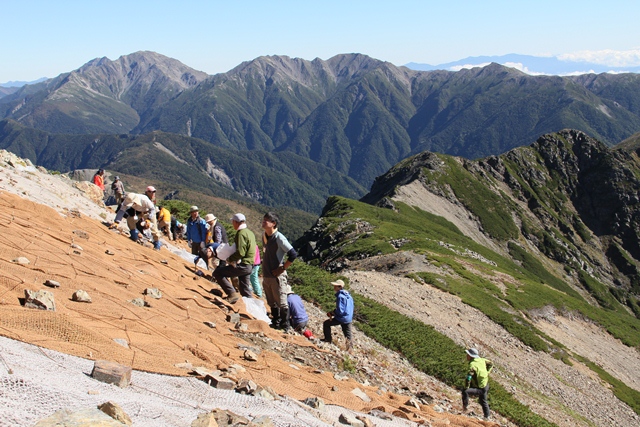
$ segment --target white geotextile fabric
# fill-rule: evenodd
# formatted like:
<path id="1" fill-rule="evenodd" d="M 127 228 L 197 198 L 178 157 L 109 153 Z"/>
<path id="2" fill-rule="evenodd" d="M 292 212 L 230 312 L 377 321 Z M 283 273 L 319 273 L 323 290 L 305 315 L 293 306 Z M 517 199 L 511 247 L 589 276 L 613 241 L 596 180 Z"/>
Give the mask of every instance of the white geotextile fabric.
<path id="1" fill-rule="evenodd" d="M 223 409 L 251 419 L 263 416 L 269 416 L 275 426 L 329 426 L 336 423 L 340 414 L 347 413 L 354 416 L 358 413 L 337 406 L 327 405 L 321 414 L 301 403 L 288 399 L 273 401 L 258 397 L 244 395 L 228 390 L 218 390 L 193 377 L 178 377 L 133 371 L 130 386 L 126 388 L 100 382 L 90 377 L 94 362 L 6 338 L 0 337 L 0 427 L 30 426 L 62 409 L 76 410 L 96 406 L 107 401 L 113 401 L 120 405 L 133 421 L 133 426 L 156 427 L 189 427 L 199 414 L 208 412 L 214 409 Z M 373 419 L 377 427 L 417 425 L 394 417 L 394 420 Z"/>

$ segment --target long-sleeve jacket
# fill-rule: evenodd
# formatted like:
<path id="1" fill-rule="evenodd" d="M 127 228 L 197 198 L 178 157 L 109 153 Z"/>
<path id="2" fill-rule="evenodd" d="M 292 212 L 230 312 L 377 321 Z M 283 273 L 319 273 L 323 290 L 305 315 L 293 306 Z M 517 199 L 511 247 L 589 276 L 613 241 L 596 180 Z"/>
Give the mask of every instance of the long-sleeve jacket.
<path id="1" fill-rule="evenodd" d="M 236 262 L 243 264 L 253 265 L 254 259 L 255 258 L 256 242 L 254 233 L 245 226 L 241 227 L 236 232 L 235 240 L 236 252 L 227 259 L 228 262 Z"/>
<path id="2" fill-rule="evenodd" d="M 187 240 L 197 243 L 206 242 L 206 238 L 208 226 L 205 220 L 198 215 L 195 220 L 189 218 L 186 225 L 187 230 L 186 235 Z"/>
<path id="3" fill-rule="evenodd" d="M 336 308 L 333 313 L 334 313 L 334 319 L 341 323 L 351 323 L 352 321 L 354 310 L 354 303 L 352 298 L 348 291 L 342 289 L 335 294 L 336 298 Z"/>
<path id="4" fill-rule="evenodd" d="M 302 300 L 299 295 L 291 293 L 287 297 L 287 302 L 288 302 L 291 324 L 294 328 L 298 325 L 304 322 L 308 322 L 309 318 L 304 307 Z"/>
<path id="5" fill-rule="evenodd" d="M 104 183 L 104 178 L 103 176 L 99 174 L 95 174 L 93 177 L 93 183 L 99 187 L 100 189 L 104 191 L 105 190 Z"/>
<path id="6" fill-rule="evenodd" d="M 297 253 L 285 236 L 277 230 L 270 236 L 263 234 L 264 253 L 262 257 L 262 267 L 264 277 L 274 277 L 272 272 L 283 264 L 285 256 L 286 254 L 288 261 L 293 262 L 297 257 Z"/>
<path id="7" fill-rule="evenodd" d="M 121 205 L 120 210 L 116 213 L 115 222 L 119 224 L 127 210 L 132 209 L 139 213 L 147 215 L 147 217 L 151 217 L 155 218 L 156 214 L 156 209 L 155 205 L 146 195 L 134 193 L 128 193 Z"/>

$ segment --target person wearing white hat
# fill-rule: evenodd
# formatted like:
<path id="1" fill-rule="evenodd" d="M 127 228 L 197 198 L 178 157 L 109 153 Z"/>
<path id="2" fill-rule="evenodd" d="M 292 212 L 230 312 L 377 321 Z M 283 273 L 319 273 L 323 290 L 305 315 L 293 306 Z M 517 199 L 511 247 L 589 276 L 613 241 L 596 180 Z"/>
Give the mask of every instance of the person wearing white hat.
<path id="1" fill-rule="evenodd" d="M 206 237 L 208 229 L 207 223 L 199 215 L 199 208 L 195 205 L 190 207 L 189 213 L 190 215 L 186 225 L 187 230 L 186 233 L 186 239 L 193 255 L 198 256 L 201 249 L 205 248 Z"/>
<path id="2" fill-rule="evenodd" d="M 220 266 L 214 270 L 213 275 L 215 279 L 227 295 L 228 301 L 233 304 L 238 301 L 239 297 L 235 289 L 228 279 L 230 277 L 238 277 L 240 294 L 244 297 L 252 298 L 253 294 L 250 280 L 250 276 L 255 258 L 256 242 L 254 233 L 246 227 L 246 218 L 242 213 L 237 213 L 231 219 L 233 227 L 236 231 L 235 242 L 235 252 L 227 258 L 228 265 Z"/>
<path id="3" fill-rule="evenodd" d="M 488 380 L 490 371 L 491 373 L 493 366 L 492 361 L 480 357 L 477 349 L 473 348 L 469 348 L 466 352 L 466 358 L 469 363 L 469 370 L 465 382 L 465 386 L 462 392 L 463 411 L 467 411 L 469 402 L 469 396 L 478 396 L 485 420 L 490 418 L 490 411 L 487 399 L 489 388 Z"/>
<path id="4" fill-rule="evenodd" d="M 323 341 L 332 343 L 331 327 L 340 325 L 346 340 L 346 348 L 349 352 L 352 347 L 352 322 L 354 310 L 354 302 L 349 292 L 344 289 L 345 283 L 341 279 L 330 283 L 335 290 L 336 303 L 336 307 L 333 311 L 327 312 L 328 319 L 323 323 L 323 330 L 324 336 Z"/>

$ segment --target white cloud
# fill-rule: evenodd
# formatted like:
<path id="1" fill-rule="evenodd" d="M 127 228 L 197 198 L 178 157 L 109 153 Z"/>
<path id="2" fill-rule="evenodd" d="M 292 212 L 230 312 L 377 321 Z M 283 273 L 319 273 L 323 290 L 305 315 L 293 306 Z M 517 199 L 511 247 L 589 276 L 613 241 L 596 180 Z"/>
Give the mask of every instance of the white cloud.
<path id="1" fill-rule="evenodd" d="M 622 51 L 609 50 L 591 51 L 582 51 L 571 53 L 558 55 L 557 59 L 566 61 L 587 62 L 598 64 L 618 67 L 631 66 L 640 66 L 640 48 Z"/>
<path id="2" fill-rule="evenodd" d="M 491 64 L 488 62 L 484 63 L 478 64 L 471 64 L 459 65 L 453 66 L 449 68 L 449 71 L 459 71 L 463 69 L 469 69 L 477 67 L 484 67 Z"/>

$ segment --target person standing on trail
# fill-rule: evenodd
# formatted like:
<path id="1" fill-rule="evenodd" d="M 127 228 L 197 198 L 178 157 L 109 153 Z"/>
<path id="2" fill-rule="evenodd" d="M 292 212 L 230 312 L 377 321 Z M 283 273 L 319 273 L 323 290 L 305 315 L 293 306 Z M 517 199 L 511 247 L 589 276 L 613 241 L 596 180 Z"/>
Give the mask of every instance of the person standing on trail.
<path id="1" fill-rule="evenodd" d="M 463 410 L 467 412 L 469 401 L 469 396 L 479 396 L 479 403 L 482 407 L 484 418 L 489 419 L 490 415 L 490 411 L 487 399 L 489 388 L 488 380 L 490 371 L 491 373 L 493 366 L 492 361 L 480 357 L 477 349 L 471 348 L 466 351 L 466 358 L 469 363 L 469 370 L 465 382 L 465 386 L 462 391 L 462 396 Z"/>
<path id="2" fill-rule="evenodd" d="M 352 347 L 352 322 L 354 310 L 354 302 L 349 292 L 344 289 L 345 284 L 341 279 L 331 283 L 335 291 L 336 303 L 336 309 L 327 313 L 328 318 L 323 324 L 323 330 L 324 336 L 322 341 L 332 344 L 331 326 L 340 325 L 346 340 L 346 348 L 349 352 Z"/>
<path id="3" fill-rule="evenodd" d="M 263 291 L 271 311 L 273 329 L 283 329 L 288 333 L 289 325 L 289 308 L 287 300 L 287 296 L 291 291 L 286 270 L 291 265 L 298 255 L 285 236 L 278 231 L 279 219 L 274 213 L 269 212 L 264 215 L 262 222 L 262 227 L 264 231 L 262 239 L 264 251 L 261 261 L 261 266 L 263 270 Z"/>
<path id="4" fill-rule="evenodd" d="M 205 248 L 206 237 L 207 233 L 207 224 L 204 219 L 199 216 L 199 208 L 196 206 L 190 206 L 190 217 L 187 221 L 186 228 L 187 226 L 186 236 L 192 255 L 199 256 L 200 250 Z"/>
<path id="5" fill-rule="evenodd" d="M 104 194 L 105 189 L 104 182 L 104 169 L 100 169 L 94 174 L 92 182 L 101 189 Z"/>
<path id="6" fill-rule="evenodd" d="M 114 180 L 111 186 L 112 191 L 113 191 L 117 206 L 116 212 L 118 210 L 119 210 L 121 204 L 124 199 L 125 195 L 125 191 L 123 183 L 120 179 L 119 176 L 115 176 Z"/>

